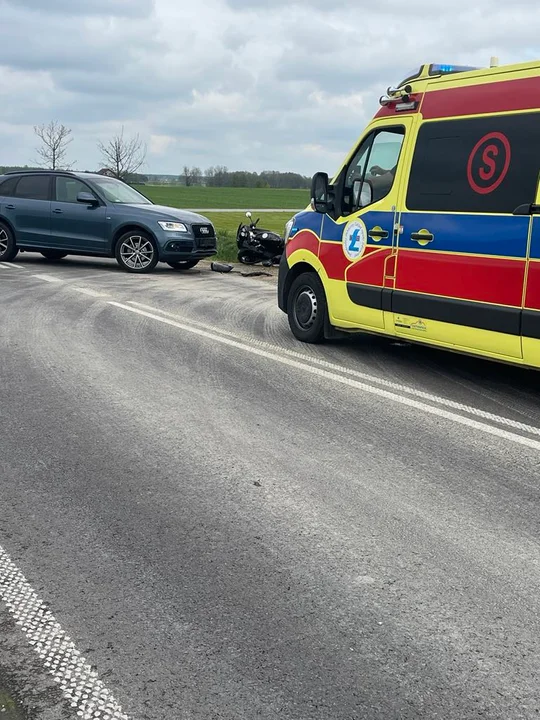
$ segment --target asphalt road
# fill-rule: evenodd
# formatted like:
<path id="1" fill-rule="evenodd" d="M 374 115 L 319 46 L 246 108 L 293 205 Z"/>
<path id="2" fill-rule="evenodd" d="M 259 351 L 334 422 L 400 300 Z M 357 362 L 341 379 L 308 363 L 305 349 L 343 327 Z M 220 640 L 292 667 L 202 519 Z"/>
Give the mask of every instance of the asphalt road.
<path id="1" fill-rule="evenodd" d="M 347 720 L 536 718 L 540 712 L 540 547 L 539 542 L 540 374 L 366 336 L 322 347 L 302 347 L 291 338 L 284 316 L 276 309 L 274 282 L 194 270 L 181 275 L 164 268 L 143 278 L 122 274 L 112 261 L 66 260 L 54 265 L 24 254 L 13 269 L 0 266 L 0 544 L 131 719 L 177 720 Z M 14 690 L 39 719 L 77 717 L 25 638 L 28 627 L 16 626 L 5 604 L 0 603 L 0 668 Z"/>

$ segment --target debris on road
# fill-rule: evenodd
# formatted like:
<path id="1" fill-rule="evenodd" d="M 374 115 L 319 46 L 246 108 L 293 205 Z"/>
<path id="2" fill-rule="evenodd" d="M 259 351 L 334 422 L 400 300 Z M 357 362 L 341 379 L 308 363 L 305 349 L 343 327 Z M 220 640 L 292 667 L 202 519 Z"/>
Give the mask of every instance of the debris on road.
<path id="1" fill-rule="evenodd" d="M 233 269 L 233 265 L 226 263 L 212 262 L 211 265 L 211 270 L 222 273 L 228 273 L 232 271 Z"/>

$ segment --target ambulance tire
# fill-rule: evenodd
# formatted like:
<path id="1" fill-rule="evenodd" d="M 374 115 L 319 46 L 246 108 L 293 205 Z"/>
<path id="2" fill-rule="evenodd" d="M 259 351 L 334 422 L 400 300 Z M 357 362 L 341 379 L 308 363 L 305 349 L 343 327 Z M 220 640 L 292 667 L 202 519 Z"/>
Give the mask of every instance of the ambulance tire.
<path id="1" fill-rule="evenodd" d="M 324 287 L 318 275 L 314 272 L 306 272 L 298 276 L 293 282 L 288 296 L 287 311 L 290 328 L 294 336 L 302 342 L 313 344 L 324 342 L 325 338 L 325 323 L 328 311 Z"/>

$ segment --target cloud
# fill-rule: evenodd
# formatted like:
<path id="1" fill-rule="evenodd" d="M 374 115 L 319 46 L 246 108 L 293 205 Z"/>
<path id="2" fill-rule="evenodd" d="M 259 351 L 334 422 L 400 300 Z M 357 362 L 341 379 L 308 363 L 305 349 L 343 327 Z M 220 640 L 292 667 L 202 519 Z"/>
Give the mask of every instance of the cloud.
<path id="1" fill-rule="evenodd" d="M 159 156 L 163 155 L 169 151 L 171 147 L 177 140 L 173 137 L 165 135 L 150 135 L 150 141 L 149 152 L 153 155 Z"/>
<path id="2" fill-rule="evenodd" d="M 93 0 L 89 3 L 60 0 L 0 0 L 2 35 L 0 46 L 0 100 L 3 110 L 0 128 L 1 164 L 31 162 L 36 153 L 32 125 L 56 119 L 72 127 L 75 140 L 70 148 L 82 168 L 98 167 L 97 140 L 105 140 L 125 125 L 126 133 L 139 133 L 149 147 L 147 171 L 178 174 L 184 164 L 206 167 L 217 164 L 249 170 L 280 169 L 310 173 L 320 169 L 332 173 L 378 107 L 378 97 L 415 67 L 426 62 L 453 62 L 486 65 L 493 54 L 505 63 L 540 57 L 540 44 L 532 18 L 536 7 L 531 0 L 517 0 L 511 5 L 461 0 L 435 8 L 431 0 L 383 0 L 372 7 L 348 0 L 204 0 Z"/>
<path id="3" fill-rule="evenodd" d="M 16 8 L 33 11 L 40 15 L 46 14 L 60 14 L 65 17 L 70 15 L 122 16 L 132 17 L 137 16 L 146 16 L 150 14 L 154 5 L 153 0 L 93 0 L 89 2 L 69 0 L 49 0 L 45 3 L 41 0 L 5 0 L 5 5 L 10 5 Z"/>

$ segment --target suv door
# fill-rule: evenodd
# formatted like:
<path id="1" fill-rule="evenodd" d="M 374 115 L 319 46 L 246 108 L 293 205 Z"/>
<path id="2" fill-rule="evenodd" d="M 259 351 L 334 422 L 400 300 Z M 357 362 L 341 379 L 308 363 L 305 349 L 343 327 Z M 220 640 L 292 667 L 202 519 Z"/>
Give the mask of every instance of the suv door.
<path id="1" fill-rule="evenodd" d="M 51 217 L 51 241 L 54 247 L 67 250 L 96 254 L 102 254 L 106 253 L 107 231 L 106 208 L 88 185 L 76 177 L 59 175 L 54 178 L 54 187 Z M 99 204 L 94 205 L 78 202 L 77 198 L 80 193 L 91 193 Z"/>
<path id="2" fill-rule="evenodd" d="M 370 130 L 334 182 L 336 208 L 333 217 L 326 215 L 323 220 L 319 257 L 328 275 L 328 297 L 331 314 L 334 319 L 370 328 L 385 329 L 385 311 L 390 309 L 389 299 L 393 284 L 400 187 L 400 179 L 406 160 L 405 148 L 415 119 L 408 117 L 379 120 Z M 388 302 L 385 301 L 384 288 L 388 288 Z"/>
<path id="3" fill-rule="evenodd" d="M 34 175 L 30 174 L 20 176 L 14 190 L 11 198 L 6 198 L 2 205 L 2 211 L 14 228 L 17 244 L 23 247 L 48 247 L 50 243 L 51 175 L 44 173 Z"/>

